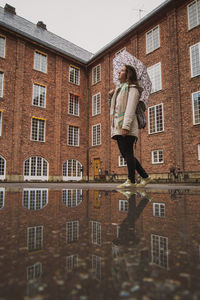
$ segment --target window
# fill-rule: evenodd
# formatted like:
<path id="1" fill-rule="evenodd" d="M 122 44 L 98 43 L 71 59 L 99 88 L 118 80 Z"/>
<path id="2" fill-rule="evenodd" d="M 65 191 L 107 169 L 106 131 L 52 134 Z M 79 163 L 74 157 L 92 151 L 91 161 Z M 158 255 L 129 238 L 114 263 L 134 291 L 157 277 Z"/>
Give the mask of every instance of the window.
<path id="1" fill-rule="evenodd" d="M 5 177 L 6 173 L 6 161 L 1 155 L 0 157 L 0 180 L 4 180 L 6 176 Z"/>
<path id="2" fill-rule="evenodd" d="M 97 115 L 101 113 L 101 96 L 99 92 L 98 94 L 97 94 L 93 96 L 92 97 L 92 116 L 93 116 Z"/>
<path id="3" fill-rule="evenodd" d="M 45 121 L 44 119 L 36 118 L 33 117 L 32 119 L 31 132 L 31 139 L 32 141 L 36 141 L 45 142 Z"/>
<path id="4" fill-rule="evenodd" d="M 31 210 L 39 210 L 43 208 L 47 205 L 48 201 L 48 189 L 24 189 L 23 192 L 23 206 L 28 209 Z"/>
<path id="5" fill-rule="evenodd" d="M 122 211 L 127 212 L 128 210 L 128 201 L 126 200 L 119 200 L 119 211 Z"/>
<path id="6" fill-rule="evenodd" d="M 200 75 L 200 42 L 190 47 L 190 57 L 191 73 L 191 77 L 194 77 Z"/>
<path id="7" fill-rule="evenodd" d="M 74 126 L 69 125 L 68 130 L 68 145 L 71 146 L 79 146 L 79 128 Z"/>
<path id="8" fill-rule="evenodd" d="M 190 4 L 188 6 L 188 21 L 189 29 L 191 29 L 199 25 L 200 23 L 200 0 L 196 0 L 194 1 Z"/>
<path id="9" fill-rule="evenodd" d="M 100 256 L 92 255 L 92 273 L 94 278 L 100 280 L 101 280 L 101 258 Z"/>
<path id="10" fill-rule="evenodd" d="M 163 203 L 153 203 L 153 216 L 158 217 L 165 217 L 165 204 Z"/>
<path id="11" fill-rule="evenodd" d="M 0 186 L 0 210 L 4 207 L 5 201 L 5 188 L 1 188 Z"/>
<path id="12" fill-rule="evenodd" d="M 47 73 L 47 55 L 37 51 L 35 51 L 34 56 L 34 69 L 40 71 L 44 73 Z"/>
<path id="13" fill-rule="evenodd" d="M 5 58 L 5 49 L 6 39 L 4 37 L 0 36 L 0 57 Z"/>
<path id="14" fill-rule="evenodd" d="M 24 164 L 24 180 L 30 180 L 34 179 L 43 180 L 48 180 L 48 162 L 43 158 L 38 156 L 34 156 L 27 159 Z"/>
<path id="15" fill-rule="evenodd" d="M 76 253 L 75 255 L 71 255 L 66 257 L 66 272 L 70 272 L 77 268 L 78 266 L 78 256 Z"/>
<path id="16" fill-rule="evenodd" d="M 157 26 L 154 28 L 146 34 L 146 53 L 149 53 L 160 47 L 160 41 L 159 30 L 159 26 Z"/>
<path id="17" fill-rule="evenodd" d="M 193 124 L 195 125 L 200 124 L 200 91 L 193 93 L 192 95 L 192 99 L 193 115 Z"/>
<path id="18" fill-rule="evenodd" d="M 101 78 L 101 66 L 100 64 L 96 66 L 92 69 L 92 84 L 96 84 L 96 83 L 100 82 Z"/>
<path id="19" fill-rule="evenodd" d="M 42 264 L 38 262 L 39 263 L 36 263 L 32 265 L 27 267 L 27 280 L 32 280 L 41 278 L 42 274 Z"/>
<path id="20" fill-rule="evenodd" d="M 74 66 L 70 66 L 69 69 L 69 82 L 73 83 L 74 84 L 79 85 L 80 83 L 80 69 Z"/>
<path id="21" fill-rule="evenodd" d="M 97 245 L 101 245 L 101 224 L 99 222 L 93 221 L 92 222 L 92 243 Z"/>
<path id="22" fill-rule="evenodd" d="M 96 146 L 101 144 L 101 125 L 100 124 L 92 126 L 92 146 Z"/>
<path id="23" fill-rule="evenodd" d="M 4 112 L 0 111 L 0 137 L 2 134 L 2 123 L 3 113 Z"/>
<path id="24" fill-rule="evenodd" d="M 69 101 L 68 110 L 69 114 L 77 116 L 79 116 L 79 96 L 73 94 L 69 94 Z"/>
<path id="25" fill-rule="evenodd" d="M 152 83 L 152 88 L 151 93 L 157 92 L 158 91 L 162 89 L 161 74 L 161 63 L 158 63 L 152 66 L 147 69 L 148 73 L 149 76 Z"/>
<path id="26" fill-rule="evenodd" d="M 118 166 L 121 167 L 127 166 L 127 163 L 125 159 L 120 155 L 118 157 Z"/>
<path id="27" fill-rule="evenodd" d="M 82 190 L 80 189 L 69 189 L 67 190 L 63 190 L 62 193 L 62 200 L 66 207 L 77 207 L 82 201 Z"/>
<path id="28" fill-rule="evenodd" d="M 198 159 L 200 162 L 200 144 L 198 144 Z"/>
<path id="29" fill-rule="evenodd" d="M 42 85 L 34 84 L 33 87 L 33 102 L 32 100 L 33 105 L 38 106 L 44 108 L 46 107 L 46 87 Z"/>
<path id="30" fill-rule="evenodd" d="M 79 221 L 71 221 L 66 223 L 66 242 L 69 243 L 76 242 L 78 240 L 79 230 Z"/>
<path id="31" fill-rule="evenodd" d="M 33 251 L 42 249 L 43 245 L 43 226 L 37 226 L 33 227 L 28 227 L 28 249 L 29 251 Z"/>
<path id="32" fill-rule="evenodd" d="M 149 134 L 157 133 L 160 132 L 164 131 L 164 127 L 163 110 L 163 104 L 159 104 L 148 108 L 148 112 Z"/>
<path id="33" fill-rule="evenodd" d="M 79 161 L 78 161 L 74 159 L 69 159 L 71 160 L 67 160 L 63 165 L 63 180 L 77 180 L 77 181 L 82 179 L 82 166 Z"/>
<path id="34" fill-rule="evenodd" d="M 152 163 L 155 164 L 159 164 L 164 162 L 163 159 L 163 150 L 156 150 L 152 151 Z"/>
<path id="35" fill-rule="evenodd" d="M 4 97 L 3 96 L 3 92 L 4 82 L 4 73 L 0 72 L 0 98 Z"/>
<path id="36" fill-rule="evenodd" d="M 153 234 L 151 236 L 151 247 L 152 259 L 152 263 L 153 263 L 161 267 L 168 268 L 168 238 L 166 237 L 161 236 Z"/>

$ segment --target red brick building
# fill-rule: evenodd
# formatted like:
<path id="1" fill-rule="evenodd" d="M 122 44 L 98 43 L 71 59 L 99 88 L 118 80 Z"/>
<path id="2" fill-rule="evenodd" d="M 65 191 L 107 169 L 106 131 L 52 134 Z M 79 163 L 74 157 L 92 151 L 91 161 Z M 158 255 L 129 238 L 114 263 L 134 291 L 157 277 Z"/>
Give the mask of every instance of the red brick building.
<path id="1" fill-rule="evenodd" d="M 113 57 L 124 48 L 145 63 L 152 82 L 152 91 L 147 112 L 148 127 L 140 131 L 140 136 L 136 151 L 136 155 L 153 178 L 168 179 L 171 166 L 178 168 L 182 179 L 196 181 L 200 179 L 200 71 L 199 0 L 167 0 L 157 8 L 95 54 L 89 52 L 53 34 L 46 29 L 46 25 L 39 21 L 36 25 L 16 15 L 15 8 L 8 5 L 0 9 L 0 179 L 9 181 L 44 180 L 50 181 L 92 179 L 114 173 L 120 178 L 126 177 L 126 168 L 115 143 L 110 138 L 109 107 L 107 96 L 109 90 L 114 87 L 112 76 L 113 68 Z"/>

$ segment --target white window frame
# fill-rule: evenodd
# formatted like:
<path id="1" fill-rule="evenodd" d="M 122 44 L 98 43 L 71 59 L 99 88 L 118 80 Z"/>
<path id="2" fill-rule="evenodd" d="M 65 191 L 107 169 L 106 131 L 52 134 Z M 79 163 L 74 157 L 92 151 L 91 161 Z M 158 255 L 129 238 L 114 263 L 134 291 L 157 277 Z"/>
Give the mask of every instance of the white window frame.
<path id="1" fill-rule="evenodd" d="M 200 14 L 199 16 L 200 10 L 198 12 L 198 4 L 200 7 L 200 0 L 196 0 L 194 1 L 193 1 L 189 4 L 187 8 L 188 14 L 188 29 L 190 30 L 196 27 L 200 24 Z M 191 24 L 192 19 L 191 21 L 190 16 L 191 18 L 190 13 L 190 7 L 193 7 L 191 6 L 195 6 L 195 11 L 194 11 L 196 22 L 193 23 L 195 24 Z"/>
<path id="2" fill-rule="evenodd" d="M 37 180 L 46 181 L 48 180 L 49 164 L 45 159 L 39 156 L 34 156 L 27 158 L 24 162 L 24 181 Z M 40 161 L 41 163 L 41 168 L 40 165 Z M 37 174 L 40 173 L 40 175 Z M 35 165 L 34 163 L 35 160 Z M 33 174 L 34 172 L 34 176 Z"/>
<path id="3" fill-rule="evenodd" d="M 163 218 L 165 217 L 165 203 L 153 203 L 153 216 Z"/>
<path id="4" fill-rule="evenodd" d="M 5 188 L 0 187 L 0 210 L 4 208 L 5 202 Z"/>
<path id="5" fill-rule="evenodd" d="M 97 146 L 101 145 L 101 124 L 95 124 L 97 125 L 93 125 L 92 128 L 92 146 Z M 96 133 L 94 132 L 96 129 Z"/>
<path id="6" fill-rule="evenodd" d="M 76 67 L 77 66 L 70 65 L 69 68 L 69 82 L 76 85 L 80 85 L 80 68 Z"/>
<path id="7" fill-rule="evenodd" d="M 3 162 L 3 166 L 4 165 L 2 169 L 3 172 L 2 173 L 0 168 L 0 180 L 5 180 L 6 176 L 6 161 L 4 157 L 0 155 L 0 160 L 4 161 Z"/>
<path id="8" fill-rule="evenodd" d="M 79 221 L 77 220 L 73 221 L 66 222 L 66 243 L 72 243 L 78 241 L 79 237 Z"/>
<path id="9" fill-rule="evenodd" d="M 76 207 L 80 204 L 82 203 L 83 195 L 82 189 L 63 189 L 62 192 L 62 200 L 66 207 Z"/>
<path id="10" fill-rule="evenodd" d="M 29 266 L 26 268 L 27 272 L 27 279 L 28 281 L 41 278 L 42 276 L 42 264 L 39 262 L 38 262 L 34 264 Z"/>
<path id="11" fill-rule="evenodd" d="M 118 165 L 119 167 L 123 167 L 127 166 L 127 163 L 122 155 L 119 155 L 118 158 Z"/>
<path id="12" fill-rule="evenodd" d="M 96 255 L 92 255 L 92 273 L 95 279 L 100 280 L 101 280 L 101 257 Z"/>
<path id="13" fill-rule="evenodd" d="M 67 273 L 72 271 L 78 267 L 78 254 L 74 254 L 72 255 L 66 256 L 66 271 Z"/>
<path id="14" fill-rule="evenodd" d="M 68 102 L 68 113 L 71 115 L 75 116 L 79 116 L 79 96 L 72 93 L 69 93 Z"/>
<path id="15" fill-rule="evenodd" d="M 159 133 L 164 131 L 164 114 L 163 103 L 162 103 L 149 107 L 148 108 L 148 134 L 154 134 Z M 162 110 L 161 109 L 162 113 L 162 130 L 159 130 L 158 132 L 158 127 L 157 124 L 159 115 L 158 117 L 156 111 L 156 107 L 160 106 L 161 106 Z M 153 109 L 154 107 L 155 121 L 155 131 L 153 132 L 150 131 L 150 113 L 151 109 Z"/>
<path id="16" fill-rule="evenodd" d="M 128 210 L 128 200 L 119 200 L 119 211 L 123 212 L 127 212 Z"/>
<path id="17" fill-rule="evenodd" d="M 163 164 L 164 162 L 164 154 L 163 149 L 158 149 L 160 150 L 153 150 L 152 153 L 152 164 Z M 155 160 L 154 153 L 157 155 L 157 161 Z M 162 159 L 160 162 L 160 153 L 162 153 L 161 156 L 162 154 Z"/>
<path id="18" fill-rule="evenodd" d="M 95 245 L 101 246 L 101 223 L 96 221 L 92 221 L 92 244 L 96 244 Z"/>
<path id="19" fill-rule="evenodd" d="M 162 90 L 162 77 L 161 62 L 159 62 L 147 68 L 147 71 L 152 84 L 151 94 L 159 91 Z"/>
<path id="20" fill-rule="evenodd" d="M 41 84 L 35 83 L 33 85 L 33 92 L 32 101 L 32 105 L 35 106 L 42 108 L 46 108 L 46 86 Z M 38 104 L 36 104 L 35 105 L 34 100 L 37 96 L 38 98 Z M 37 93 L 39 94 L 36 94 Z"/>
<path id="21" fill-rule="evenodd" d="M 23 207 L 28 209 L 29 210 L 39 210 L 44 208 L 48 203 L 48 189 L 43 188 L 39 189 L 31 188 L 25 188 L 27 189 L 23 189 L 23 198 L 22 203 Z"/>
<path id="22" fill-rule="evenodd" d="M 68 159 L 63 165 L 63 181 L 67 181 L 72 180 L 77 181 L 82 180 L 82 165 L 78 160 L 74 159 Z"/>
<path id="23" fill-rule="evenodd" d="M 4 36 L 0 35 L 0 56 L 1 58 L 5 58 L 5 54 L 6 44 L 6 38 Z"/>
<path id="24" fill-rule="evenodd" d="M 192 93 L 192 103 L 193 119 L 193 125 L 199 125 L 200 123 L 200 91 L 199 91 Z M 196 118 L 198 118 L 198 121 L 196 121 Z M 195 96 L 197 95 L 197 99 L 194 98 L 196 98 Z M 196 101 L 197 103 L 197 104 L 195 103 Z"/>
<path id="25" fill-rule="evenodd" d="M 38 226 L 28 227 L 27 230 L 27 245 L 28 251 L 34 251 L 41 250 L 43 247 L 43 226 L 41 225 L 42 226 Z M 39 236 L 40 239 L 38 244 L 38 235 L 37 230 L 39 229 L 41 233 L 41 237 L 39 234 Z M 30 234 L 32 229 L 33 231 L 34 229 L 33 234 L 33 239 L 31 240 Z M 31 241 L 33 244 L 33 248 L 32 245 L 30 245 Z"/>
<path id="26" fill-rule="evenodd" d="M 160 32 L 159 25 L 158 25 L 146 33 L 146 54 L 150 53 L 159 48 L 160 46 Z M 155 38 L 158 39 L 158 43 L 156 46 L 155 39 Z"/>
<path id="27" fill-rule="evenodd" d="M 100 92 L 92 96 L 92 116 L 95 116 L 101 114 L 101 94 Z"/>
<path id="28" fill-rule="evenodd" d="M 200 144 L 198 144 L 198 159 L 200 162 Z"/>
<path id="29" fill-rule="evenodd" d="M 47 73 L 47 54 L 41 52 L 36 50 L 34 53 L 34 70 L 35 70 L 39 71 L 43 73 Z"/>
<path id="30" fill-rule="evenodd" d="M 98 64 L 98 65 L 92 68 L 92 84 L 94 85 L 101 81 L 101 64 Z"/>
<path id="31" fill-rule="evenodd" d="M 151 248 L 152 264 L 154 264 L 160 266 L 161 268 L 168 269 L 168 238 L 163 236 L 155 235 L 157 234 L 151 234 Z"/>
<path id="32" fill-rule="evenodd" d="M 3 98 L 4 92 L 4 73 L 0 71 L 0 98 Z"/>
<path id="33" fill-rule="evenodd" d="M 79 127 L 71 125 L 68 125 L 68 137 L 67 142 L 68 146 L 77 147 L 79 147 L 79 143 L 80 131 Z"/>
<path id="34" fill-rule="evenodd" d="M 199 42 L 191 46 L 190 47 L 190 62 L 191 74 L 191 78 L 195 77 L 200 75 L 200 42 Z M 196 59 L 194 59 L 192 51 L 196 46 L 197 48 L 197 54 L 195 58 Z M 195 64 L 196 61 L 197 67 Z M 196 67 L 197 71 L 195 69 Z"/>
<path id="35" fill-rule="evenodd" d="M 46 124 L 46 120 L 44 119 L 39 118 L 35 117 L 32 117 L 31 122 L 31 141 L 40 142 L 45 142 L 45 138 Z M 35 128 L 36 130 L 36 138 L 34 138 L 33 131 Z M 34 126 L 33 120 L 36 121 L 37 125 L 34 129 L 33 125 Z M 43 124 L 44 126 L 41 125 Z M 42 140 L 41 139 L 42 136 Z M 41 134 L 42 132 L 42 135 Z"/>

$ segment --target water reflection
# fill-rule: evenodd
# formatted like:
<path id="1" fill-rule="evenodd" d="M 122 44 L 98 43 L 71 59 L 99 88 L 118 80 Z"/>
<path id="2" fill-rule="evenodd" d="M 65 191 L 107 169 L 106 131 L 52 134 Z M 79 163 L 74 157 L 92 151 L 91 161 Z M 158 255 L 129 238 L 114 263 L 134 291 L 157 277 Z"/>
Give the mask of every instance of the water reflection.
<path id="1" fill-rule="evenodd" d="M 76 189 L 49 190 L 45 188 L 31 189 L 26 188 L 16 190 L 0 188 L 0 226 L 1 230 L 0 243 L 0 299 L 17 299 L 114 299 L 200 299 L 199 279 L 200 275 L 200 195 L 190 191 L 182 190 L 145 192 L 140 190 L 135 192 L 125 191 L 100 191 Z"/>

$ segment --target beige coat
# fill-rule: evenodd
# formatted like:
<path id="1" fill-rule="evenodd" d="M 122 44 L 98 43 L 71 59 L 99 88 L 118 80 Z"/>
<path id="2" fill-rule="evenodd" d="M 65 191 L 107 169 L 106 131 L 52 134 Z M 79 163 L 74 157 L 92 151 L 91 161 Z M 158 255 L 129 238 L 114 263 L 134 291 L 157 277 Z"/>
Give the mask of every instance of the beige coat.
<path id="1" fill-rule="evenodd" d="M 115 135 L 122 135 L 122 130 L 123 129 L 125 129 L 129 130 L 128 136 L 129 135 L 137 137 L 138 137 L 138 123 L 136 113 L 136 108 L 139 101 L 140 95 L 138 89 L 133 86 L 135 85 L 129 86 L 129 90 L 127 104 L 123 121 L 122 128 L 119 128 L 118 123 L 118 117 L 117 119 L 119 105 L 122 95 L 119 93 L 116 99 L 116 104 L 114 110 L 114 117 L 113 121 L 111 125 L 111 135 L 112 139 Z"/>

